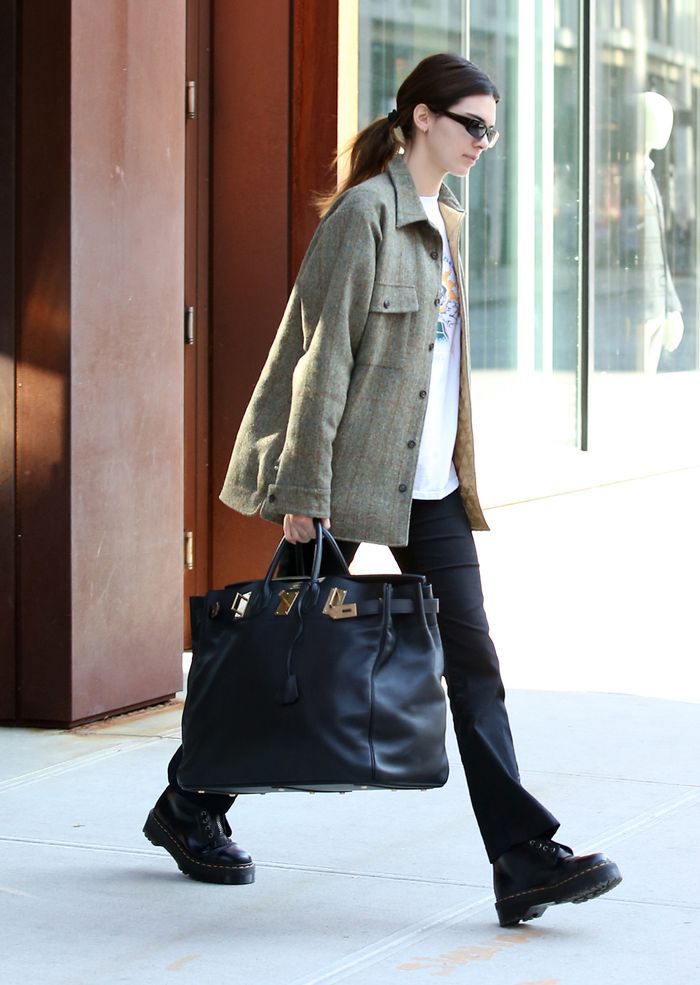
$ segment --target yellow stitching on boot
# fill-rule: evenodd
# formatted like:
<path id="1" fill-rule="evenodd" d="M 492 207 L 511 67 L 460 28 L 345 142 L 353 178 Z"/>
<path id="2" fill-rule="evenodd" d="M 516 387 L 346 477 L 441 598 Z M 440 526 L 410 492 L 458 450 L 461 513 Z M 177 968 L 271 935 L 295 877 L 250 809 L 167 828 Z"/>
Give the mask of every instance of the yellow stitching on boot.
<path id="1" fill-rule="evenodd" d="M 201 862 L 189 854 L 181 845 L 170 831 L 159 819 L 154 812 L 152 815 L 157 824 L 177 847 L 181 853 L 185 855 L 191 862 L 202 867 L 219 868 L 229 871 L 236 869 L 240 870 L 247 869 L 254 867 L 254 862 L 231 866 L 221 864 Z"/>
<path id="2" fill-rule="evenodd" d="M 600 868 L 604 867 L 610 863 L 606 861 L 584 870 L 556 884 L 534 887 L 508 896 L 497 898 L 497 902 L 502 902 L 533 893 L 549 890 L 554 890 L 564 885 L 568 882 L 578 879 L 580 876 L 591 873 Z"/>

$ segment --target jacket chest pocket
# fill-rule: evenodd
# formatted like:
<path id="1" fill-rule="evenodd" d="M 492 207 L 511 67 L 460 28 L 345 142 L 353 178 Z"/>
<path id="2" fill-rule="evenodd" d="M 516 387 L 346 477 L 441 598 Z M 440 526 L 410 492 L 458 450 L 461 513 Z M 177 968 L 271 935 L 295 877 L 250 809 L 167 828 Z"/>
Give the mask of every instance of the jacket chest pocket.
<path id="1" fill-rule="evenodd" d="M 417 293 L 414 285 L 396 285 L 378 282 L 374 288 L 370 302 L 368 317 L 360 348 L 357 354 L 356 363 L 362 365 L 385 366 L 391 368 L 400 368 L 404 365 L 411 346 L 411 339 L 419 307 Z"/>

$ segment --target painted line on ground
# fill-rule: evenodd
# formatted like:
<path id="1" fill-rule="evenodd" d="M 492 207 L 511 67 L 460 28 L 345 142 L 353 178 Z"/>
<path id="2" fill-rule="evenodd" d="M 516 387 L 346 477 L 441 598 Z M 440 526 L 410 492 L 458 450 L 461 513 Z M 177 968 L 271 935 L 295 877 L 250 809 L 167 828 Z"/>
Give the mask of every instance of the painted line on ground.
<path id="1" fill-rule="evenodd" d="M 397 951 L 423 942 L 435 933 L 461 921 L 471 914 L 479 912 L 493 905 L 493 895 L 489 894 L 470 903 L 447 909 L 440 912 L 431 919 L 417 922 L 380 940 L 329 966 L 326 970 L 312 976 L 296 979 L 288 985 L 327 985 L 345 980 L 364 970 Z"/>

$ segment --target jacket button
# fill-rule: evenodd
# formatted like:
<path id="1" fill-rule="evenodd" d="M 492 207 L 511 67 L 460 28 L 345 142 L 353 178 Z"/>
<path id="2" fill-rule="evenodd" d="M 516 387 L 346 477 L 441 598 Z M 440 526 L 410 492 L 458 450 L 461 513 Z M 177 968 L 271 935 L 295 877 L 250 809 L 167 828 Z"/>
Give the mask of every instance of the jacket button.
<path id="1" fill-rule="evenodd" d="M 434 300 L 434 306 L 438 307 L 440 304 L 440 299 L 441 298 L 437 297 Z"/>
<path id="2" fill-rule="evenodd" d="M 425 390 L 421 390 L 419 393 L 419 397 L 422 399 L 424 399 L 427 395 L 427 391 Z"/>
<path id="3" fill-rule="evenodd" d="M 430 255 L 433 260 L 437 260 L 439 255 L 437 251 L 433 250 L 434 251 L 431 251 Z"/>
<path id="4" fill-rule="evenodd" d="M 434 342 L 431 342 L 428 347 L 429 352 L 434 350 Z"/>
<path id="5" fill-rule="evenodd" d="M 269 497 L 269 502 L 275 502 L 276 500 L 276 496 L 273 494 L 272 493 Z"/>
<path id="6" fill-rule="evenodd" d="M 390 302 L 388 299 L 383 301 L 383 306 L 386 310 L 387 309 L 390 307 Z"/>
<path id="7" fill-rule="evenodd" d="M 409 449 L 413 449 L 416 445 L 416 441 L 412 439 L 408 441 L 407 446 Z"/>
<path id="8" fill-rule="evenodd" d="M 399 492 L 404 494 L 407 490 L 407 485 L 403 483 L 401 483 L 398 488 Z"/>

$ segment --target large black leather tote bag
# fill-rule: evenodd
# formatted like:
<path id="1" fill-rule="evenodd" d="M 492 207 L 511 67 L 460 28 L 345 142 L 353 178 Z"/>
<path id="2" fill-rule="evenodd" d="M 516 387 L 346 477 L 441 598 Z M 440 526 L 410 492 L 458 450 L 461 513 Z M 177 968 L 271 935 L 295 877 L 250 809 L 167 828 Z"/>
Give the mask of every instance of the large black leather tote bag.
<path id="1" fill-rule="evenodd" d="M 183 757 L 177 780 L 185 789 L 216 793 L 261 793 L 280 790 L 339 791 L 374 788 L 419 789 L 443 786 L 449 773 L 444 743 L 446 716 L 445 698 L 441 682 L 443 658 L 436 618 L 438 603 L 423 575 L 351 575 L 333 537 L 317 523 L 314 559 L 310 577 L 273 578 L 287 542 L 281 541 L 264 580 L 239 583 L 191 600 L 193 655 L 183 719 Z M 346 573 L 319 577 L 323 546 L 337 555 Z"/>

